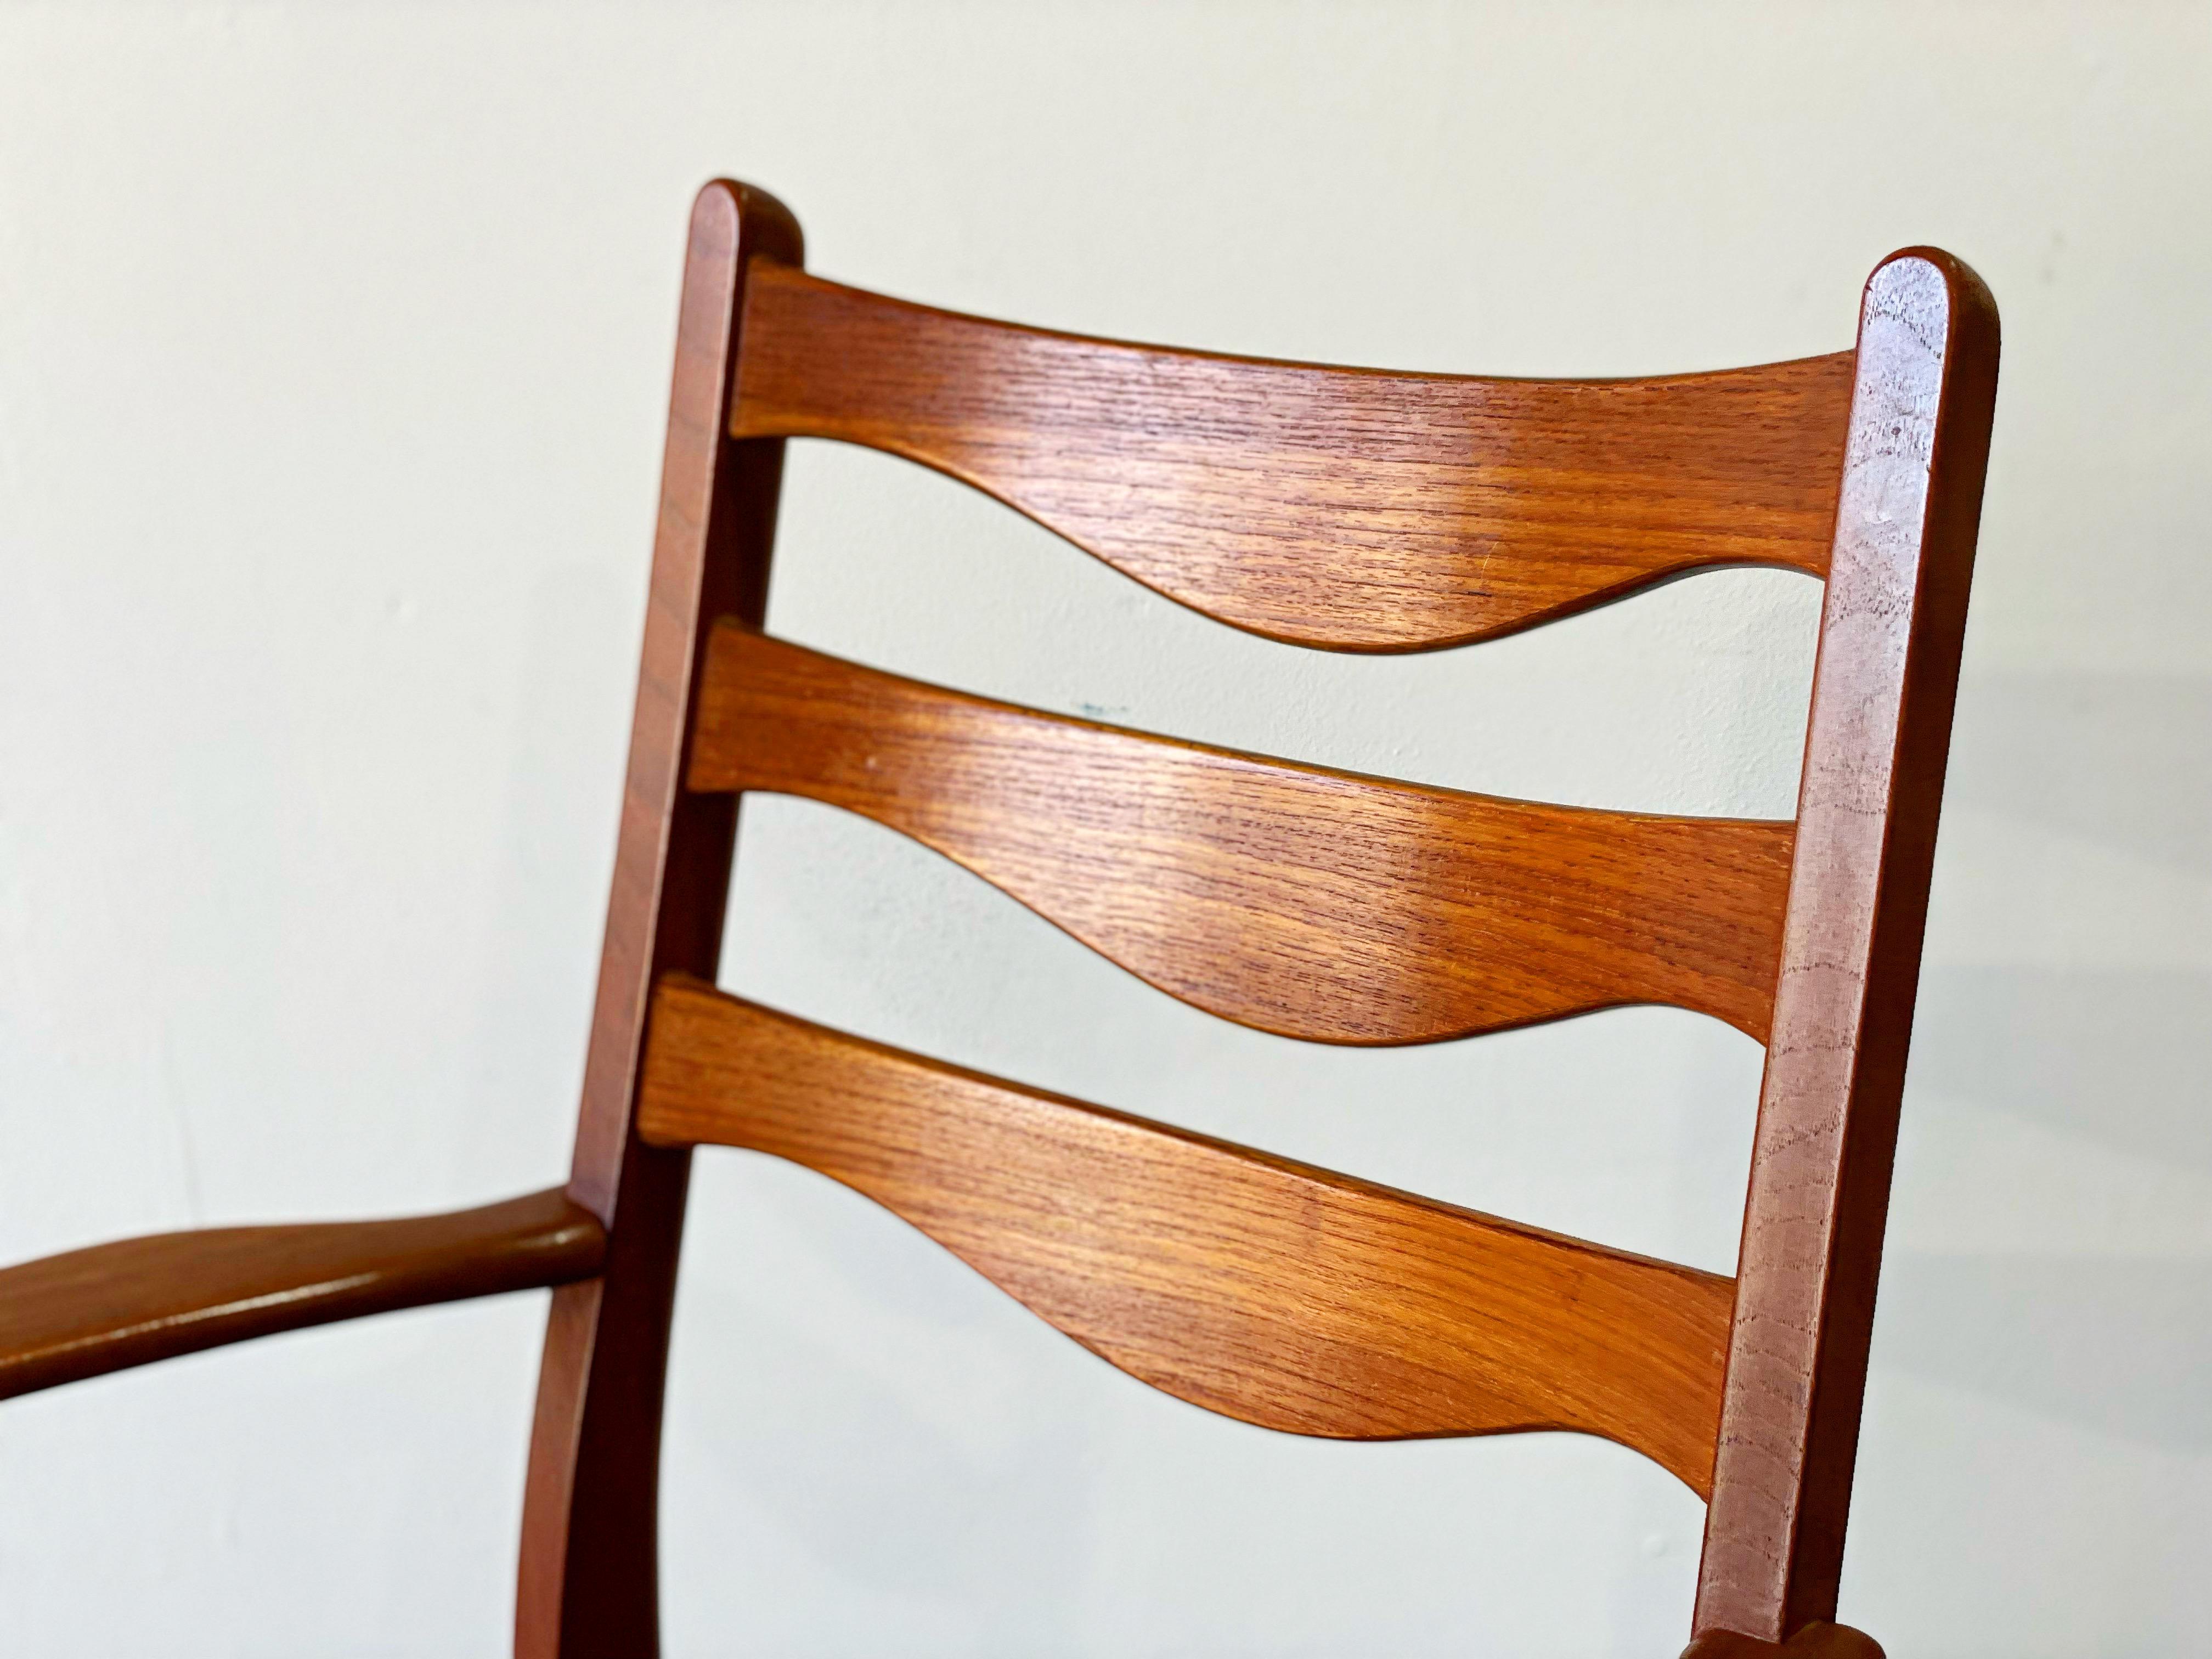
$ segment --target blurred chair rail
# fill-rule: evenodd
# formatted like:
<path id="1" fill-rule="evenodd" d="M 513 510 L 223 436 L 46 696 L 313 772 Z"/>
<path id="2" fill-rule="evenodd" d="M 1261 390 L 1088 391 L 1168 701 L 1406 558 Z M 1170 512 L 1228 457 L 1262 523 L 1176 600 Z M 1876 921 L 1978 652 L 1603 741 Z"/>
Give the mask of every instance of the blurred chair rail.
<path id="1" fill-rule="evenodd" d="M 691 225 L 643 659 L 572 1176 L 567 1188 L 455 1215 L 206 1231 L 125 1241 L 0 1271 L 0 1395 L 15 1395 L 260 1334 L 437 1301 L 554 1286 L 527 1479 L 516 1627 L 520 1659 L 634 1659 L 658 1652 L 656 1512 L 662 1389 L 692 1146 L 732 1145 L 796 1160 L 884 1204 L 1122 1371 L 1212 1411 L 1291 1433 L 1364 1439 L 1571 1430 L 1611 1437 L 1662 1463 L 1709 1504 L 1689 1659 L 1879 1659 L 1875 1642 L 1833 1623 L 1878 1269 L 1994 398 L 1999 333 L 1989 293 L 1960 262 L 1929 248 L 1892 255 L 1866 283 L 1856 350 L 1760 368 L 1625 381 L 1510 380 L 1322 368 L 1109 343 L 931 310 L 807 275 L 796 221 L 765 192 L 719 181 L 700 195 Z M 805 796 L 875 819 L 952 859 L 1160 989 L 1224 1018 L 1310 1042 L 1433 1042 L 1632 1003 L 1668 1003 L 1726 1020 L 1768 1047 L 1736 1279 L 1628 1255 L 1052 1095 L 825 1029 L 714 989 L 740 799 L 749 790 Z M 762 632 L 784 441 L 835 439 L 906 456 L 999 498 L 1143 584 L 1222 622 L 1295 645 L 1368 653 L 1441 649 L 1529 628 L 1710 566 L 1788 566 L 1827 582 L 1797 817 L 1773 823 L 1553 807 L 1293 764 L 993 702 L 843 662 Z"/>

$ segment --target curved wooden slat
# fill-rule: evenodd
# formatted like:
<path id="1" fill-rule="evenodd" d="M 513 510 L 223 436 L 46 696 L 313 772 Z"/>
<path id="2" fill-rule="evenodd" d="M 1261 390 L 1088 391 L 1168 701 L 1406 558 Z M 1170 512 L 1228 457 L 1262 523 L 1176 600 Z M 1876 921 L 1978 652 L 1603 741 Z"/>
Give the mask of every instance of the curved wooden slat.
<path id="1" fill-rule="evenodd" d="M 1224 621 L 1278 639 L 1346 650 L 1400 651 L 1452 645 L 1537 623 L 1701 567 L 1749 563 L 1826 571 L 1850 397 L 1851 353 L 1704 374 L 1600 381 L 1504 380 L 1335 368 L 1119 343 L 1002 324 L 895 301 L 779 265 L 757 270 L 749 289 L 732 430 L 736 436 L 813 436 L 854 442 L 902 455 L 985 489 L 1159 592 Z"/>
<path id="2" fill-rule="evenodd" d="M 765 790 L 810 797 L 875 818 L 956 860 L 1150 983 L 1221 1017 L 1291 1036 L 1358 1045 L 1428 1042 L 1630 1003 L 1671 1003 L 1715 1015 L 1763 1040 L 1773 991 L 1792 841 L 1790 823 L 1680 817 L 1528 804 L 1276 762 L 1017 708 L 885 675 L 726 623 L 710 644 L 689 781 L 694 790 Z"/>
<path id="3" fill-rule="evenodd" d="M 605 1237 L 597 1219 L 556 1189 L 469 1211 L 390 1220 L 212 1229 L 123 1240 L 0 1269 L 0 1399 L 255 1337 L 395 1310 L 571 1282 L 599 1271 Z"/>
<path id="4" fill-rule="evenodd" d="M 1381 1439 L 1558 1429 L 1604 1435 L 1646 1454 L 1703 1494 L 1709 1490 L 1733 1281 L 1629 1255 L 1001 1081 L 845 1035 L 726 996 L 691 980 L 667 979 L 656 992 L 639 1124 L 648 1140 L 743 1146 L 800 1163 L 870 1196 L 921 1229 L 1048 1321 L 1125 1371 L 1176 1396 L 1262 1426 L 1332 1438 Z"/>

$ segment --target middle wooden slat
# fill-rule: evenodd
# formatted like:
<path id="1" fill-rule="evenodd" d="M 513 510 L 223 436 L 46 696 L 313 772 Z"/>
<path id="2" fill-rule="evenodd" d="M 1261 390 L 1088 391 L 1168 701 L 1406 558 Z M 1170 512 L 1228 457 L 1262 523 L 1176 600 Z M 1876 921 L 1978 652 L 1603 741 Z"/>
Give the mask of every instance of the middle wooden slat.
<path id="1" fill-rule="evenodd" d="M 1630 1003 L 1669 1003 L 1714 1015 L 1764 1041 L 1773 995 L 1794 829 L 1790 823 L 1670 817 L 1520 802 L 1279 762 L 1022 708 L 872 671 L 726 622 L 713 635 L 688 782 L 695 791 L 763 790 L 811 798 L 869 817 L 951 857 L 1150 983 L 1221 1017 L 1290 1036 L 1356 1045 L 1431 1042 Z"/>

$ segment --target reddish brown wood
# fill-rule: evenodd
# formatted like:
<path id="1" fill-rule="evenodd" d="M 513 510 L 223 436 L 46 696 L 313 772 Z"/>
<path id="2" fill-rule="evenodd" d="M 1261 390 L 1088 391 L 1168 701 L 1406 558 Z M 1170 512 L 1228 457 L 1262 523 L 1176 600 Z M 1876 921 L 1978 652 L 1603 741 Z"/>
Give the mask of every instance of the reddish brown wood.
<path id="1" fill-rule="evenodd" d="M 556 1189 L 469 1211 L 397 1219 L 212 1229 L 128 1239 L 0 1269 L 0 1399 L 263 1335 L 415 1306 L 568 1283 L 599 1271 L 605 1238 L 599 1219 Z"/>
<path id="2" fill-rule="evenodd" d="M 735 799 L 680 792 L 703 634 L 715 617 L 762 617 L 781 463 L 780 441 L 732 442 L 724 433 L 746 270 L 756 258 L 799 262 L 801 234 L 788 210 L 766 193 L 720 180 L 700 193 L 691 222 L 649 603 L 613 884 L 569 1193 L 609 1227 L 608 1263 L 601 1278 L 557 1292 L 549 1326 L 530 1460 L 517 1607 L 518 1659 L 634 1659 L 658 1652 L 656 1483 L 669 1322 L 688 1180 L 688 1154 L 639 1142 L 631 1121 L 652 978 L 672 969 L 712 976 L 717 963 L 736 823 Z"/>
<path id="3" fill-rule="evenodd" d="M 1607 382 L 1518 380 L 1333 368 L 1117 343 L 1007 325 L 893 301 L 779 265 L 764 268 L 750 286 L 733 430 L 740 436 L 817 436 L 856 442 L 902 455 L 986 489 L 1163 594 L 1270 637 L 1347 650 L 1406 650 L 1467 641 L 1547 620 L 1703 566 L 1757 562 L 1825 571 L 1850 376 L 1850 354 L 1711 374 Z"/>
<path id="4" fill-rule="evenodd" d="M 1695 1638 L 1681 1659 L 1884 1659 L 1883 1649 L 1869 1636 L 1848 1627 L 1822 1622 L 1804 1626 L 1789 1642 L 1778 1644 L 1762 1641 L 1729 1632 L 1717 1632 Z"/>
<path id="5" fill-rule="evenodd" d="M 1293 1036 L 1347 1043 L 1421 1042 L 1629 1003 L 1667 1002 L 1711 1013 L 1763 1038 L 1772 995 L 1790 863 L 1790 824 L 1567 808 L 1502 799 L 1255 757 L 997 703 L 869 670 L 731 624 L 717 629 L 709 650 L 690 781 L 699 790 L 771 790 L 821 799 L 884 823 L 951 857 L 1151 983 L 1224 1018 Z"/>
<path id="6" fill-rule="evenodd" d="M 1974 273 L 1946 254 L 1918 248 L 1892 257 L 1869 279 L 1863 307 L 1856 383 L 1808 736 L 1785 945 L 1754 1148 L 1723 1426 L 1700 1581 L 1695 1628 L 1777 1641 L 1834 1614 L 1888 1191 L 1993 407 L 1999 343 L 1995 305 Z"/>
<path id="7" fill-rule="evenodd" d="M 1614 1251 L 1003 1081 L 850 1036 L 673 978 L 659 989 L 639 1121 L 647 1139 L 672 1146 L 709 1142 L 766 1152 L 827 1174 L 896 1212 L 1054 1325 L 1132 1376 L 1190 1402 L 1272 1429 L 1336 1438 L 1380 1439 L 1563 1429 L 1606 1436 L 1645 1453 L 1702 1493 L 1708 1489 L 1733 1287 L 1727 1279 Z"/>
<path id="8" fill-rule="evenodd" d="M 515 1638 L 521 1659 L 647 1659 L 658 1650 L 655 1519 L 661 1391 L 691 1142 L 717 1139 L 798 1158 L 882 1200 L 1120 1366 L 1213 1408 L 1301 1432 L 1374 1436 L 1567 1426 L 1621 1438 L 1711 1494 L 1691 1659 L 1881 1659 L 1871 1639 L 1832 1623 L 1996 380 L 1997 319 L 1979 280 L 1948 254 L 1908 249 L 1870 279 L 1856 355 L 1665 380 L 1547 384 L 1334 370 L 1121 345 L 931 312 L 805 277 L 798 226 L 771 197 L 717 182 L 695 208 L 633 748 L 570 1186 L 465 1215 L 137 1239 L 0 1271 L 0 1395 L 325 1319 L 530 1285 L 556 1284 L 532 1444 Z M 802 793 L 873 817 L 946 852 L 1176 995 L 1255 1025 L 1338 1042 L 1413 1042 L 1640 1000 L 1680 1002 L 1771 1038 L 1723 1376 L 1714 1366 L 1729 1281 L 1611 1252 L 843 1037 L 713 993 L 739 791 Z M 1507 632 L 1716 562 L 1770 562 L 1830 575 L 1796 825 L 1585 812 L 1358 778 L 1020 710 L 845 665 L 760 635 L 784 435 L 868 443 L 967 478 L 1182 601 L 1275 637 L 1346 649 L 1411 650 Z"/>

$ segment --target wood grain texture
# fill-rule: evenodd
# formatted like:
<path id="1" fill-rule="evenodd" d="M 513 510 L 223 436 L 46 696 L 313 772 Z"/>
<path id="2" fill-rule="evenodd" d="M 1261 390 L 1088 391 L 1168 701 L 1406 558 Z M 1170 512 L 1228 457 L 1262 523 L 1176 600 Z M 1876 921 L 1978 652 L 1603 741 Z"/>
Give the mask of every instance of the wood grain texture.
<path id="1" fill-rule="evenodd" d="M 1825 571 L 1850 382 L 1850 354 L 1718 373 L 1626 380 L 1525 380 L 1340 369 L 1117 343 L 1008 325 L 896 301 L 777 264 L 763 266 L 749 287 L 732 431 L 738 436 L 810 436 L 850 441 L 899 454 L 983 489 L 1158 592 L 1220 619 L 1277 639 L 1346 650 L 1407 651 L 1492 636 L 1593 605 L 1696 568 L 1748 563 Z"/>
<path id="2" fill-rule="evenodd" d="M 211 1229 L 127 1239 L 0 1269 L 0 1399 L 253 1338 L 390 1310 L 571 1282 L 599 1271 L 605 1238 L 598 1219 L 557 1189 L 470 1211 L 398 1219 Z"/>
<path id="3" fill-rule="evenodd" d="M 1856 352 L 1740 371 L 1634 381 L 1535 382 L 1331 369 L 1092 341 L 918 307 L 807 277 L 797 223 L 772 197 L 720 180 L 701 193 L 691 225 L 643 659 L 574 1164 L 568 1188 L 480 1210 L 396 1221 L 230 1229 L 127 1241 L 0 1270 L 0 1397 L 287 1328 L 526 1286 L 556 1285 L 531 1448 L 516 1619 L 518 1659 L 647 1659 L 658 1651 L 656 1486 L 669 1321 L 693 1143 L 716 1140 L 793 1158 L 875 1197 L 1124 1370 L 1212 1409 L 1298 1433 L 1377 1437 L 1563 1428 L 1609 1436 L 1646 1453 L 1711 1498 L 1691 1659 L 1880 1659 L 1880 1647 L 1832 1620 L 1995 390 L 1997 318 L 1979 279 L 1941 252 L 1907 249 L 1869 280 Z M 1338 1042 L 1420 1042 L 1638 1000 L 1700 1008 L 1769 1041 L 1738 1281 L 1620 1254 L 869 1044 L 713 992 L 740 793 L 805 794 L 878 819 L 956 859 L 1166 991 L 1250 1025 Z M 1769 563 L 1829 577 L 1798 821 L 1788 825 L 1593 812 L 1400 785 L 1071 720 L 896 679 L 761 635 L 784 439 L 800 434 L 876 446 L 988 490 L 1176 600 L 1273 638 L 1346 650 L 1421 650 L 1525 628 L 1715 563 Z"/>
<path id="4" fill-rule="evenodd" d="M 1634 1002 L 1669 1003 L 1711 1013 L 1763 1038 L 1778 963 L 1792 834 L 1790 823 L 1667 817 L 1528 804 L 1262 759 L 990 702 L 860 667 L 735 625 L 722 626 L 711 641 L 690 781 L 696 790 L 769 790 L 819 799 L 882 822 L 955 860 L 1149 982 L 1217 1015 L 1284 1035 L 1340 1043 L 1422 1042 Z"/>
<path id="5" fill-rule="evenodd" d="M 1696 1628 L 1777 1641 L 1835 1613 L 1878 1270 L 1992 414 L 1999 342 L 1995 305 L 1974 273 L 1946 254 L 1917 248 L 1892 257 L 1869 279 L 1863 307 L 1855 400 L 1814 688 L 1783 963 L 1755 1139 L 1723 1422 L 1700 1578 Z"/>
<path id="6" fill-rule="evenodd" d="M 1869 1636 L 1849 1627 L 1822 1622 L 1804 1626 L 1786 1643 L 1769 1643 L 1729 1632 L 1717 1632 L 1695 1638 L 1681 1659 L 1885 1659 L 1883 1649 Z"/>
<path id="7" fill-rule="evenodd" d="M 689 1176 L 688 1153 L 645 1146 L 634 1133 L 633 1110 L 653 977 L 675 969 L 711 975 L 718 961 L 737 820 L 736 800 L 681 791 L 704 630 L 717 615 L 759 619 L 764 606 L 784 446 L 775 441 L 732 442 L 724 431 L 746 270 L 761 256 L 797 264 L 803 250 L 798 223 L 775 198 L 745 185 L 716 180 L 699 194 L 690 224 L 646 628 L 611 891 L 569 1193 L 608 1224 L 608 1261 L 601 1277 L 557 1293 L 548 1326 L 526 1486 L 516 1621 L 517 1659 L 648 1659 L 658 1651 L 657 1481 L 667 1344 Z"/>
<path id="8" fill-rule="evenodd" d="M 1641 1450 L 1703 1493 L 1708 1487 L 1733 1287 L 1727 1279 L 1597 1247 L 996 1079 L 850 1036 L 672 977 L 658 990 L 640 1121 L 649 1141 L 743 1146 L 793 1160 L 844 1182 L 903 1217 L 1047 1320 L 1122 1370 L 1168 1393 L 1240 1419 L 1302 1434 L 1369 1440 L 1559 1428 L 1605 1436 Z"/>

